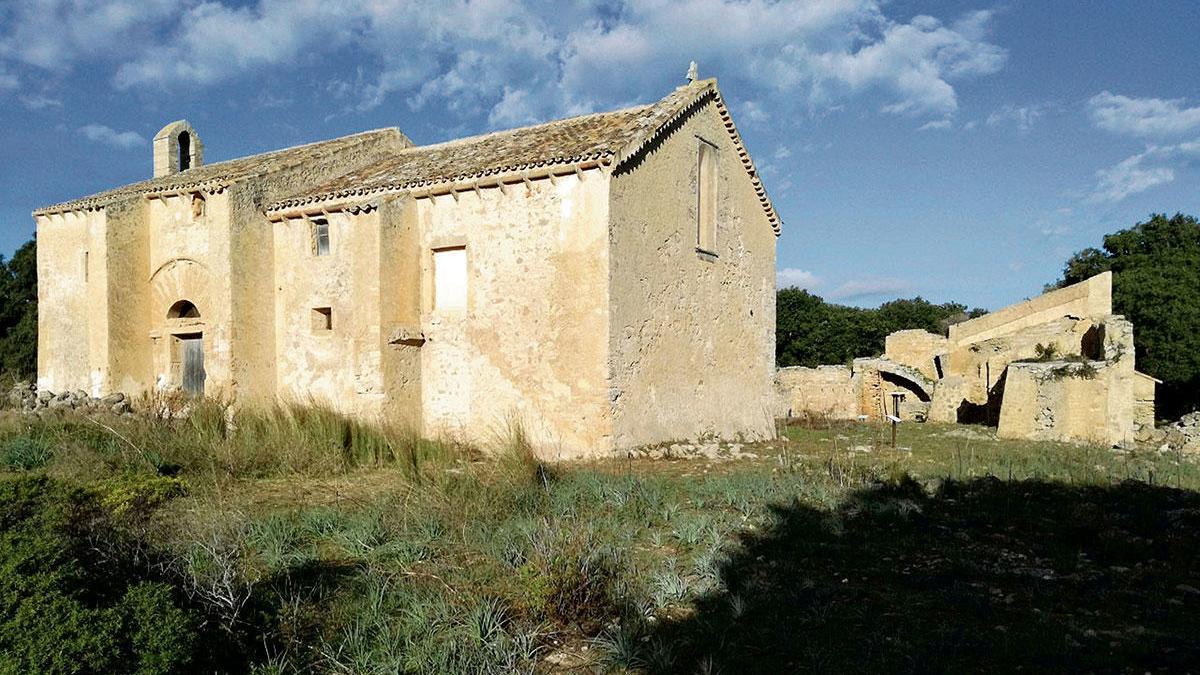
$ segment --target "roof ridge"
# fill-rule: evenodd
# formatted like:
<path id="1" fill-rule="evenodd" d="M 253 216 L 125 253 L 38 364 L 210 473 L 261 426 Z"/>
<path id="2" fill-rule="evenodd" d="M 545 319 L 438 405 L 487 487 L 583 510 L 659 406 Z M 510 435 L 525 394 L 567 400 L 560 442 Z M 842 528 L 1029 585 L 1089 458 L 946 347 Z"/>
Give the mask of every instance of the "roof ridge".
<path id="1" fill-rule="evenodd" d="M 335 137 L 285 147 L 222 160 L 218 162 L 206 163 L 197 168 L 212 168 L 236 162 L 264 157 L 323 145 L 340 141 L 346 141 L 358 137 L 393 130 L 402 135 L 398 127 L 392 126 L 362 131 Z M 136 182 L 129 185 L 135 185 L 152 181 L 159 178 L 168 178 L 172 176 L 186 177 L 185 172 L 180 172 Z"/>
<path id="2" fill-rule="evenodd" d="M 276 201 L 266 207 L 267 213 L 326 203 L 343 202 L 352 198 L 360 200 L 376 195 L 399 192 L 490 176 L 522 172 L 528 169 L 595 161 L 616 169 L 638 158 L 659 137 L 704 106 L 712 103 L 734 145 L 737 156 L 744 168 L 771 227 L 778 236 L 782 230 L 780 220 L 718 88 L 716 77 L 683 84 L 652 103 L 480 134 L 429 145 L 414 145 L 313 188 Z M 583 145 L 542 148 L 540 155 L 532 156 L 525 152 L 540 134 L 552 139 L 558 131 L 587 135 L 579 126 L 589 126 L 589 120 L 613 118 L 617 127 L 608 131 L 607 140 L 580 141 Z M 493 151 L 515 151 L 505 163 L 476 164 L 475 168 L 450 171 L 444 166 L 429 166 L 429 155 L 470 155 L 475 145 L 486 149 L 490 144 Z M 502 146 L 516 142 L 521 147 L 507 148 Z M 523 132 L 535 138 L 522 138 Z"/>
<path id="3" fill-rule="evenodd" d="M 543 122 L 497 130 L 423 145 L 417 144 L 402 149 L 398 152 L 427 150 L 472 143 L 486 138 L 500 136 L 506 134 L 534 130 L 539 128 L 562 123 L 600 117 L 631 113 L 631 112 L 648 108 L 656 103 L 640 104 L 608 111 L 588 113 L 550 120 Z"/>

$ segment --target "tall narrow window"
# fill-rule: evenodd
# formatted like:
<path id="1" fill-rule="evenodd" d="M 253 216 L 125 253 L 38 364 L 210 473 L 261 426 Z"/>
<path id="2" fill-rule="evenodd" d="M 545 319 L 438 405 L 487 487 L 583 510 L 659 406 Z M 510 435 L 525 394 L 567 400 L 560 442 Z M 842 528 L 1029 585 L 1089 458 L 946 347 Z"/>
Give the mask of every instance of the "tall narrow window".
<path id="1" fill-rule="evenodd" d="M 82 266 L 83 278 L 86 284 L 89 280 L 89 252 L 84 251 L 82 257 Z"/>
<path id="2" fill-rule="evenodd" d="M 311 221 L 311 232 L 314 256 L 324 256 L 329 255 L 330 250 L 329 229 L 328 221 L 324 218 L 313 218 Z"/>
<path id="3" fill-rule="evenodd" d="M 434 280 L 434 299 L 433 303 L 435 311 L 462 310 L 467 307 L 467 259 L 465 247 L 439 249 L 433 252 Z"/>
<path id="4" fill-rule="evenodd" d="M 183 171 L 190 168 L 191 160 L 191 148 L 190 135 L 187 131 L 183 131 L 178 135 L 179 171 Z"/>
<path id="5" fill-rule="evenodd" d="M 715 254 L 717 249 L 716 234 L 717 210 L 717 174 L 718 152 L 715 146 L 701 139 L 699 143 L 697 185 L 697 248 L 704 252 Z"/>

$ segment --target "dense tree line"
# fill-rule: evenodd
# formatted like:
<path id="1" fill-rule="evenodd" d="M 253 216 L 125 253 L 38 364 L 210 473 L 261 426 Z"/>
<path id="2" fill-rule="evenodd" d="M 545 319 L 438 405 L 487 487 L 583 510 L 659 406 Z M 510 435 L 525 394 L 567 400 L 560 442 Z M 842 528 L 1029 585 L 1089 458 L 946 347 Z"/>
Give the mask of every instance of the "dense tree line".
<path id="1" fill-rule="evenodd" d="M 1148 220 L 1104 237 L 1101 248 L 1086 248 L 1067 260 L 1062 277 L 1053 287 L 1072 284 L 1104 271 L 1113 271 L 1113 310 L 1134 322 L 1137 369 L 1164 381 L 1158 389 L 1160 417 L 1172 417 L 1200 407 L 1200 222 L 1193 216 L 1178 214 L 1168 218 L 1165 214 L 1152 214 Z"/>
<path id="2" fill-rule="evenodd" d="M 9 261 L 0 256 L 0 371 L 5 377 L 29 379 L 36 375 L 37 319 L 36 241 L 30 240 L 16 251 Z"/>
<path id="3" fill-rule="evenodd" d="M 873 309 L 832 304 L 805 290 L 793 287 L 781 289 L 777 295 L 777 365 L 782 366 L 810 366 L 847 363 L 855 358 L 882 354 L 887 334 L 904 329 L 919 329 L 944 334 L 949 325 L 986 313 L 981 309 L 968 310 L 966 306 L 958 303 L 935 304 L 921 298 L 893 300 Z"/>

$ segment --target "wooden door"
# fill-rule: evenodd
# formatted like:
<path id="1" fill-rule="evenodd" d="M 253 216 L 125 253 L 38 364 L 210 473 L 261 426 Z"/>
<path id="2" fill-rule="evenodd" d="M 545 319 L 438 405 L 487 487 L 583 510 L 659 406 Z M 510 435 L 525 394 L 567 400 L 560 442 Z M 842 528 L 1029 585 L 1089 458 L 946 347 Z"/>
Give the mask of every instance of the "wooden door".
<path id="1" fill-rule="evenodd" d="M 191 336 L 181 338 L 183 368 L 182 383 L 184 391 L 194 395 L 203 395 L 206 375 L 204 367 L 204 353 L 202 336 Z"/>

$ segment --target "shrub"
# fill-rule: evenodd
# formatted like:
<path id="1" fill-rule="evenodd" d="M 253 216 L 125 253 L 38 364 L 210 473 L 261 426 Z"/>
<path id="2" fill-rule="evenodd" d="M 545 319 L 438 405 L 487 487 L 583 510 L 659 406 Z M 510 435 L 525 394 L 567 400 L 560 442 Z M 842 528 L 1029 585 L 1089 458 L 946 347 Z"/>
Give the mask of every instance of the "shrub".
<path id="1" fill-rule="evenodd" d="M 139 547 L 128 544 L 95 493 L 40 476 L 22 476 L 0 481 L 0 617 L 0 672 L 123 672 L 143 674 L 177 672 L 194 663 L 200 614 L 186 606 L 169 582 L 155 577 L 137 554 Z"/>

